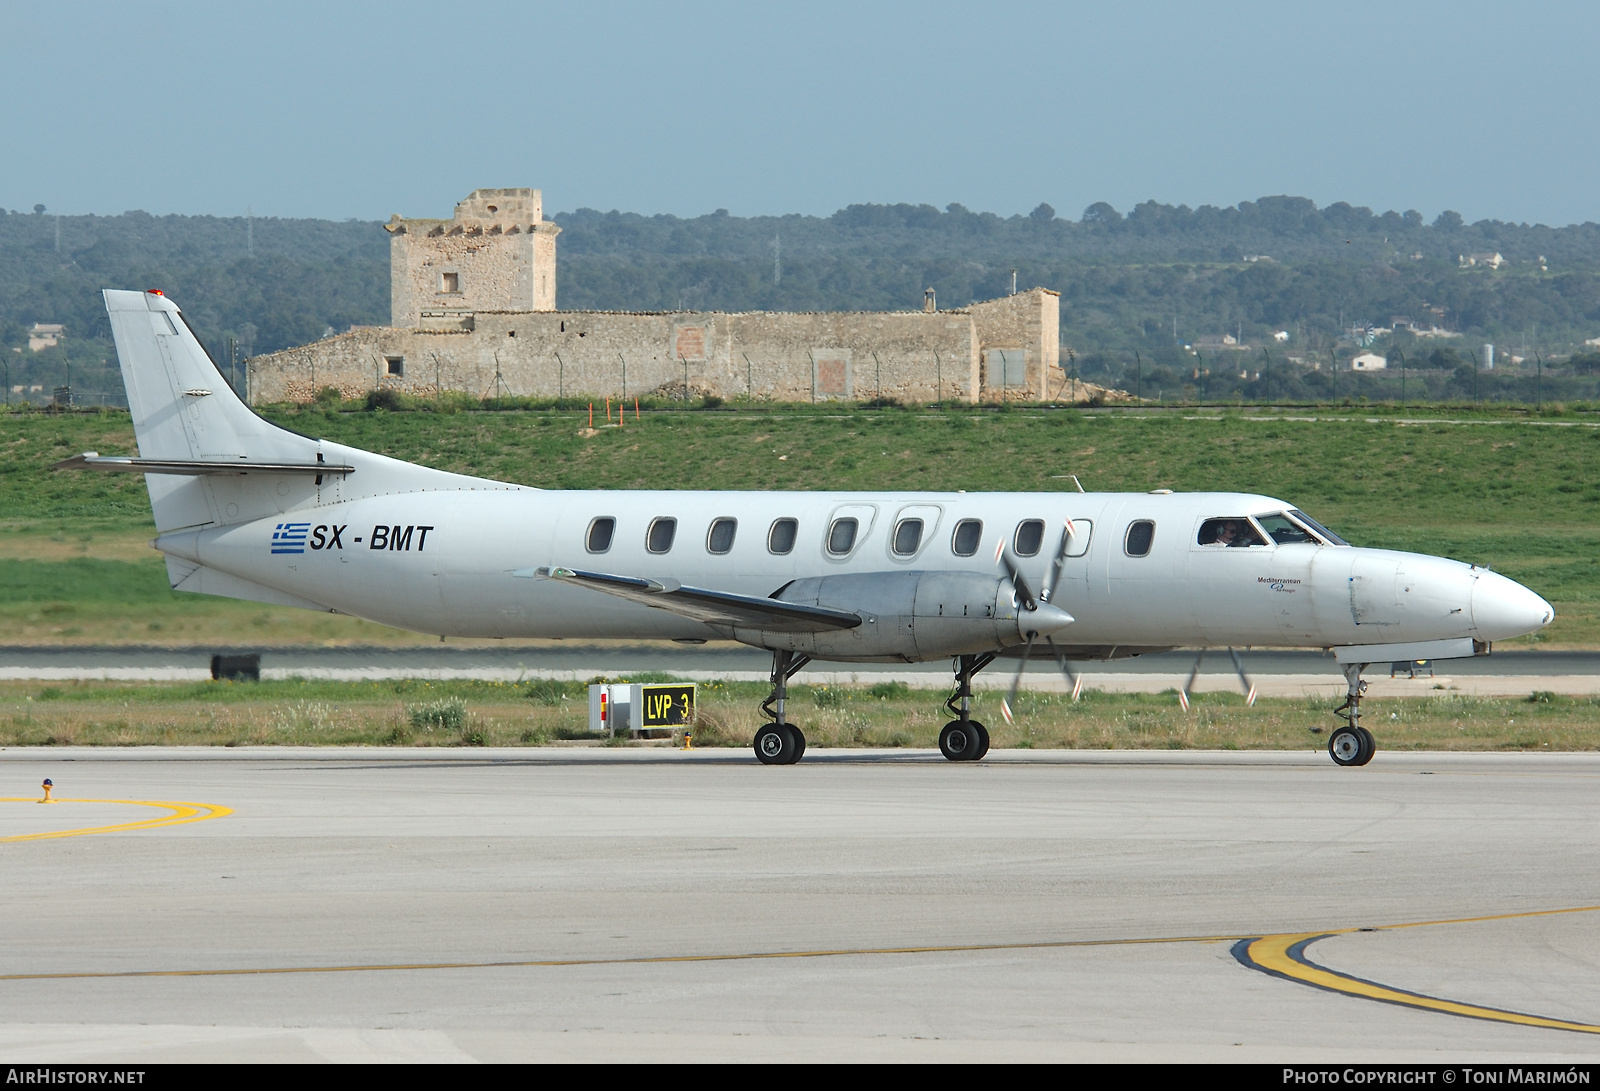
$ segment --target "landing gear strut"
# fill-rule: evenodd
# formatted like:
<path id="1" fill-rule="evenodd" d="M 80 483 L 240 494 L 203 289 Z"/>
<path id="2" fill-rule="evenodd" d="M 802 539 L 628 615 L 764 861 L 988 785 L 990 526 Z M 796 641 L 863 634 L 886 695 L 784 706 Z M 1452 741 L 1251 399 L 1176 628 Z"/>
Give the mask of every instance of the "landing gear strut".
<path id="1" fill-rule="evenodd" d="M 954 761 L 975 761 L 981 759 L 989 749 L 989 734 L 983 724 L 971 718 L 971 677 L 994 661 L 996 657 L 992 652 L 979 655 L 964 655 L 956 657 L 954 669 L 955 677 L 955 692 L 946 702 L 946 707 L 958 717 L 943 727 L 939 739 L 940 750 L 947 759 Z"/>
<path id="2" fill-rule="evenodd" d="M 771 721 L 759 729 L 754 736 L 754 751 L 760 763 L 769 765 L 792 764 L 798 762 L 805 752 L 806 740 L 799 728 L 785 721 L 788 680 L 812 660 L 809 656 L 789 651 L 774 651 L 771 677 L 773 691 L 761 706 L 761 710 Z"/>
<path id="3" fill-rule="evenodd" d="M 1328 751 L 1333 760 L 1341 766 L 1363 766 L 1371 760 L 1375 752 L 1375 741 L 1370 731 L 1360 725 L 1360 702 L 1369 684 L 1361 678 L 1361 673 L 1369 664 L 1350 663 L 1343 666 L 1348 685 L 1347 699 L 1344 704 L 1334 710 L 1334 715 L 1345 714 L 1346 725 L 1333 731 L 1329 738 Z"/>

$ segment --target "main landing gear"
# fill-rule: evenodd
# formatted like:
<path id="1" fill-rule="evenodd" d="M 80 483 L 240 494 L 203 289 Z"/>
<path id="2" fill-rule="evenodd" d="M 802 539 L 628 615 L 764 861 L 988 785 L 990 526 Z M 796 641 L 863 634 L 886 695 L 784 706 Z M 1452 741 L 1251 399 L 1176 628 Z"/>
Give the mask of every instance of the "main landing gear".
<path id="1" fill-rule="evenodd" d="M 764 765 L 786 765 L 798 762 L 806 750 L 806 739 L 800 728 L 786 721 L 787 686 L 790 679 L 812 660 L 809 656 L 789 651 L 773 651 L 772 692 L 760 707 L 769 721 L 756 732 L 752 745 L 758 760 Z M 989 733 L 983 724 L 971 718 L 971 677 L 995 661 L 995 654 L 962 655 L 955 659 L 955 691 L 945 704 L 958 717 L 943 728 L 939 736 L 940 751 L 950 761 L 977 761 L 987 753 L 990 745 Z"/>
<path id="2" fill-rule="evenodd" d="M 1340 766 L 1363 766 L 1371 760 L 1375 752 L 1375 741 L 1370 731 L 1360 725 L 1360 702 L 1368 686 L 1367 682 L 1361 679 L 1361 673 L 1369 664 L 1344 664 L 1344 673 L 1349 684 L 1346 702 L 1333 711 L 1335 715 L 1345 713 L 1347 724 L 1333 731 L 1329 738 L 1328 751 L 1333 760 Z"/>
<path id="3" fill-rule="evenodd" d="M 990 744 L 989 733 L 983 724 L 970 717 L 972 691 L 970 687 L 972 676 L 995 660 L 995 654 L 986 653 L 979 655 L 962 655 L 955 659 L 955 693 L 945 702 L 948 709 L 959 717 L 943 727 L 939 737 L 940 751 L 950 761 L 977 761 L 987 753 Z"/>
<path id="4" fill-rule="evenodd" d="M 806 739 L 798 727 L 785 721 L 788 680 L 812 660 L 808 656 L 788 651 L 774 651 L 771 677 L 773 691 L 761 706 L 761 711 L 772 720 L 759 729 L 754 736 L 754 750 L 759 762 L 768 765 L 785 765 L 797 763 L 806 751 Z"/>

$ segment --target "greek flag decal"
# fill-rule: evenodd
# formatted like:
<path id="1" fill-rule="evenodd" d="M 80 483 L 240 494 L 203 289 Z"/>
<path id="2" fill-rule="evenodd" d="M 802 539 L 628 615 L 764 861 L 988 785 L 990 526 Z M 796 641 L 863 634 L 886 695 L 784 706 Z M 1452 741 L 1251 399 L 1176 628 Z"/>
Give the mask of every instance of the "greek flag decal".
<path id="1" fill-rule="evenodd" d="M 304 554 L 310 527 L 310 523 L 279 523 L 272 534 L 271 547 L 271 554 Z"/>

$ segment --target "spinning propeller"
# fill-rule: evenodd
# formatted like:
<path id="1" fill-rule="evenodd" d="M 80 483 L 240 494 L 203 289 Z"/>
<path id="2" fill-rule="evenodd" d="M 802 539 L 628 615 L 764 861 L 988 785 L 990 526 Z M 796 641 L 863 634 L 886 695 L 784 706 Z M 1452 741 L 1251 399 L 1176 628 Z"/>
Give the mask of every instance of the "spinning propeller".
<path id="1" fill-rule="evenodd" d="M 1228 650 L 1232 659 L 1235 671 L 1246 691 L 1246 706 L 1252 708 L 1257 698 L 1257 687 L 1245 671 L 1240 654 L 1231 646 Z M 1197 679 L 1206 652 L 1203 648 L 1198 654 L 1193 668 L 1187 681 L 1179 691 L 1179 702 L 1185 712 L 1190 710 L 1189 694 Z"/>
<path id="2" fill-rule="evenodd" d="M 1053 634 L 1072 622 L 1074 618 L 1050 602 L 1077 531 L 1069 518 L 1065 523 L 1060 543 L 1046 580 L 1036 596 L 1022 573 L 1018 559 L 1003 539 L 996 545 L 996 563 L 1004 563 L 1016 593 L 1018 604 L 1025 611 L 1019 618 L 1019 625 L 1026 634 L 1026 642 L 1020 662 L 1007 696 L 1002 703 L 1002 713 L 1008 723 L 1014 722 L 1013 709 L 1023 673 L 1035 642 L 1042 635 L 1054 654 L 1059 668 L 1072 687 L 1073 701 L 1078 700 L 1083 682 L 1071 669 L 1063 654 L 1053 641 Z"/>

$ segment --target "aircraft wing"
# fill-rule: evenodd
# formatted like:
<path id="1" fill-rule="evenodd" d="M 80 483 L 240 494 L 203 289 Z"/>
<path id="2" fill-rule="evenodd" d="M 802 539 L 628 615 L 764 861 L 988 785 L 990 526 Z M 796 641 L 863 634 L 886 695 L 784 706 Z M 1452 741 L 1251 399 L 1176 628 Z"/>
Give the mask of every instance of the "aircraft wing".
<path id="1" fill-rule="evenodd" d="M 672 580 L 654 580 L 552 567 L 515 570 L 512 575 L 566 581 L 711 625 L 779 632 L 820 632 L 853 628 L 862 624 L 862 618 L 853 612 L 684 586 Z"/>

